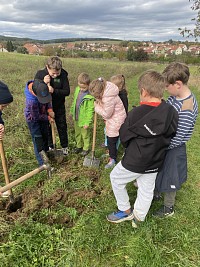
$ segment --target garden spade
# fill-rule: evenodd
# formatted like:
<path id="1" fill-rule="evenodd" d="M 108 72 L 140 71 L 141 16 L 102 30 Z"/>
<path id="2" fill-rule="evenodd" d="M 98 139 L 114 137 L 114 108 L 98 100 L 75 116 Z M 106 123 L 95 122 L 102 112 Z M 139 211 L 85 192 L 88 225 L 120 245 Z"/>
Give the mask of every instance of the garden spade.
<path id="1" fill-rule="evenodd" d="M 53 143 L 53 149 L 49 151 L 48 152 L 48 156 L 50 160 L 54 160 L 55 162 L 60 163 L 63 161 L 64 155 L 62 150 L 60 150 L 56 149 L 56 143 L 55 128 L 55 122 L 53 121 L 50 122 L 51 124 L 52 137 Z"/>
<path id="2" fill-rule="evenodd" d="M 94 118 L 93 134 L 92 151 L 91 156 L 87 155 L 84 159 L 83 164 L 83 166 L 92 167 L 97 167 L 98 169 L 100 162 L 100 160 L 96 158 L 95 157 L 95 149 L 96 135 L 97 119 L 97 114 L 95 111 Z"/>

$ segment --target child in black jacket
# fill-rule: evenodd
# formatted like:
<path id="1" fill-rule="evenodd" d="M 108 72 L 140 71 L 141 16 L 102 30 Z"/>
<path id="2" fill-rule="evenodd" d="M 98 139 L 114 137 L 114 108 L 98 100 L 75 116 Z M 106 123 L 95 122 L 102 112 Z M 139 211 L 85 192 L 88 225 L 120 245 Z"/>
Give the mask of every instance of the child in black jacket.
<path id="1" fill-rule="evenodd" d="M 140 106 L 134 108 L 129 112 L 127 117 L 120 129 L 120 139 L 122 144 L 125 148 L 125 152 L 122 159 L 111 172 L 110 176 L 112 187 L 117 203 L 118 211 L 112 213 L 107 216 L 107 220 L 114 223 L 119 223 L 126 220 L 132 220 L 132 226 L 136 228 L 139 221 L 144 221 L 152 202 L 156 176 L 163 163 L 166 151 L 172 136 L 174 136 L 176 131 L 178 119 L 178 115 L 174 108 L 162 100 L 165 87 L 165 81 L 163 76 L 159 73 L 155 71 L 149 70 L 141 75 L 138 82 L 138 86 L 140 93 Z M 137 197 L 134 206 L 133 211 L 130 206 L 129 197 L 126 189 L 126 185 L 136 179 L 138 186 Z"/>
<path id="2" fill-rule="evenodd" d="M 44 69 L 38 71 L 35 76 L 35 80 L 42 80 L 48 85 L 49 91 L 52 95 L 52 102 L 53 110 L 55 114 L 55 121 L 57 128 L 59 136 L 60 142 L 64 155 L 68 155 L 68 135 L 66 118 L 65 99 L 66 96 L 69 96 L 70 92 L 70 89 L 67 71 L 62 68 L 62 62 L 60 58 L 56 56 L 48 58 L 46 66 Z M 53 144 L 50 124 L 49 127 L 49 146 L 53 148 Z"/>

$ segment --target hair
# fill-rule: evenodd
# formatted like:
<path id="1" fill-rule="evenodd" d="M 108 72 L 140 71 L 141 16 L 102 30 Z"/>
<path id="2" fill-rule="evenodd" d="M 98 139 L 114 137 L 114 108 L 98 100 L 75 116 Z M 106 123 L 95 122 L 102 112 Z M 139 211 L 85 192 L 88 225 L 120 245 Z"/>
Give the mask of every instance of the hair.
<path id="1" fill-rule="evenodd" d="M 143 89 L 144 89 L 148 92 L 151 97 L 153 97 L 161 99 L 163 96 L 165 89 L 165 80 L 162 74 L 159 73 L 153 70 L 148 70 L 141 75 L 138 81 L 138 88 L 141 94 L 142 90 Z"/>
<path id="2" fill-rule="evenodd" d="M 88 90 L 90 82 L 90 78 L 88 74 L 83 72 L 84 73 L 79 74 L 78 79 L 78 84 L 80 88 L 86 91 L 87 90 Z"/>
<path id="3" fill-rule="evenodd" d="M 188 66 L 186 64 L 175 62 L 173 62 L 166 67 L 163 72 L 164 78 L 165 76 L 166 83 L 171 84 L 175 84 L 176 81 L 180 81 L 184 84 L 187 84 L 190 76 L 190 74 Z"/>
<path id="4" fill-rule="evenodd" d="M 101 99 L 106 86 L 106 81 L 105 79 L 100 77 L 100 78 L 97 79 L 92 81 L 89 86 L 89 90 L 90 94 L 96 98 L 97 99 Z"/>
<path id="5" fill-rule="evenodd" d="M 125 89 L 127 93 L 125 81 L 125 79 L 124 75 L 120 74 L 116 75 L 115 75 L 110 78 L 110 81 L 116 85 L 117 87 L 118 85 L 119 91 L 121 91 Z"/>
<path id="6" fill-rule="evenodd" d="M 61 70 L 62 66 L 62 62 L 60 58 L 56 56 L 53 56 L 47 59 L 47 64 L 46 64 L 49 69 L 57 70 L 57 71 Z"/>

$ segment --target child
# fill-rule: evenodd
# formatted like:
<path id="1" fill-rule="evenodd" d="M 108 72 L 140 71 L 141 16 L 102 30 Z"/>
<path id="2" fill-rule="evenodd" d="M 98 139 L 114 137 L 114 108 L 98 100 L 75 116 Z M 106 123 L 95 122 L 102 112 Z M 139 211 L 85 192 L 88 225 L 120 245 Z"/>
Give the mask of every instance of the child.
<path id="1" fill-rule="evenodd" d="M 114 83 L 119 89 L 119 96 L 123 103 L 126 113 L 128 113 L 128 100 L 126 86 L 125 79 L 124 75 L 120 74 L 116 75 L 115 75 L 110 78 L 110 82 Z"/>
<path id="2" fill-rule="evenodd" d="M 55 120 L 59 136 L 60 141 L 64 155 L 68 155 L 69 152 L 68 147 L 68 137 L 66 117 L 65 102 L 65 97 L 70 95 L 70 88 L 68 78 L 68 73 L 62 67 L 62 62 L 59 57 L 53 56 L 48 59 L 45 69 L 40 70 L 36 73 L 35 78 L 36 79 L 42 80 L 48 85 L 49 91 L 52 95 L 52 102 L 53 110 L 55 114 Z M 53 144 L 51 131 L 51 127 L 49 124 L 49 146 L 53 149 Z"/>
<path id="3" fill-rule="evenodd" d="M 25 89 L 26 104 L 25 108 L 24 113 L 28 127 L 30 131 L 34 147 L 34 150 L 38 163 L 40 166 L 48 162 L 48 158 L 45 152 L 47 152 L 49 148 L 48 145 L 48 130 L 49 120 L 53 120 L 54 116 L 54 113 L 52 109 L 51 100 L 51 95 L 49 92 L 48 86 L 42 81 L 36 80 L 33 82 L 32 80 L 27 82 Z"/>
<path id="4" fill-rule="evenodd" d="M 5 128 L 4 130 L 4 122 L 2 118 L 2 110 L 6 107 L 13 101 L 13 97 L 10 92 L 7 85 L 1 81 L 0 82 L 0 140 L 3 140 Z M 9 196 L 9 192 L 7 191 L 5 192 L 0 194 L 3 197 L 7 197 Z"/>
<path id="5" fill-rule="evenodd" d="M 156 181 L 156 190 L 159 192 L 164 192 L 164 204 L 161 209 L 155 212 L 154 216 L 160 217 L 171 216 L 174 214 L 174 208 L 176 193 L 180 188 L 183 182 L 187 181 L 187 164 L 186 143 L 191 137 L 194 127 L 198 112 L 198 105 L 194 95 L 190 90 L 187 84 L 189 79 L 190 74 L 189 69 L 185 64 L 179 63 L 174 62 L 167 66 L 163 72 L 164 77 L 165 76 L 167 85 L 166 86 L 167 90 L 171 96 L 168 98 L 167 102 L 175 108 L 178 112 L 178 126 L 176 135 L 172 139 L 169 146 L 164 163 L 162 170 L 158 174 Z"/>
<path id="6" fill-rule="evenodd" d="M 85 156 L 89 153 L 90 141 L 90 131 L 89 127 L 93 121 L 94 107 L 94 97 L 90 95 L 88 90 L 90 82 L 90 80 L 89 75 L 85 73 L 81 73 L 78 77 L 78 85 L 75 90 L 73 103 L 72 104 L 71 109 L 70 111 L 73 117 L 74 122 L 75 132 L 76 147 L 74 150 L 75 153 L 80 153 L 80 151 L 83 156 Z"/>
<path id="7" fill-rule="evenodd" d="M 106 127 L 106 134 L 108 142 L 109 156 L 110 156 L 109 163 L 105 165 L 105 168 L 109 168 L 114 167 L 117 159 L 117 150 L 116 146 L 119 136 L 119 129 L 126 117 L 126 112 L 122 102 L 118 95 L 119 91 L 118 87 L 114 84 L 102 78 L 98 78 L 90 83 L 89 88 L 90 93 L 94 96 L 96 100 L 94 104 L 95 106 L 95 110 L 98 114 L 102 116 L 105 121 Z"/>
<path id="8" fill-rule="evenodd" d="M 153 197 L 154 186 L 157 173 L 161 167 L 163 162 L 166 150 L 170 142 L 171 137 L 175 134 L 177 126 L 178 115 L 174 108 L 169 105 L 162 99 L 165 87 L 164 77 L 160 73 L 150 70 L 141 75 L 138 82 L 138 86 L 140 93 L 140 106 L 134 108 L 129 112 L 127 117 L 120 129 L 120 139 L 122 144 L 125 148 L 125 153 L 122 159 L 111 172 L 110 176 L 112 187 L 117 203 L 117 205 L 119 210 L 108 215 L 107 220 L 114 223 L 119 223 L 126 220 L 132 220 L 132 226 L 137 227 L 138 222 L 144 221 L 150 207 Z M 132 211 L 130 206 L 129 197 L 125 186 L 136 179 L 138 185 L 137 196 L 134 206 L 134 210 Z"/>
<path id="9" fill-rule="evenodd" d="M 110 82 L 114 83 L 118 88 L 119 90 L 119 96 L 122 101 L 123 104 L 125 109 L 126 113 L 128 112 L 128 101 L 127 92 L 126 88 L 125 79 L 124 75 L 120 74 L 116 75 L 115 75 L 110 78 Z M 105 135 L 105 140 L 104 144 L 100 145 L 103 147 L 107 147 L 107 142 L 106 133 Z M 118 140 L 117 145 L 117 150 L 120 144 L 120 140 Z M 105 133 L 105 130 L 104 131 Z"/>

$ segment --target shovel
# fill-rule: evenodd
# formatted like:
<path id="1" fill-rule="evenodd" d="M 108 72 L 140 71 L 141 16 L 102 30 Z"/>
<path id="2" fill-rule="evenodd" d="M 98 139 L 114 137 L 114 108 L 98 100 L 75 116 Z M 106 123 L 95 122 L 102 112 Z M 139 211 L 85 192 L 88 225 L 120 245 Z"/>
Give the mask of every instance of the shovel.
<path id="1" fill-rule="evenodd" d="M 52 138 L 53 142 L 53 149 L 47 152 L 48 156 L 50 160 L 54 160 L 55 162 L 60 163 L 63 161 L 64 157 L 63 151 L 61 150 L 56 149 L 56 143 L 55 128 L 55 122 L 53 121 L 50 122 L 51 124 Z"/>
<path id="2" fill-rule="evenodd" d="M 83 166 L 92 167 L 97 167 L 98 169 L 100 162 L 100 160 L 96 158 L 95 157 L 95 149 L 96 135 L 97 119 L 97 114 L 95 111 L 94 118 L 93 134 L 92 151 L 91 157 L 87 155 L 84 159 L 83 164 Z"/>
<path id="3" fill-rule="evenodd" d="M 7 163 L 5 155 L 4 146 L 3 147 L 3 142 L 4 141 L 0 140 L 0 151 L 2 163 L 3 170 L 5 179 L 6 185 L 10 183 L 10 180 L 8 172 Z M 10 202 L 13 203 L 14 201 L 14 197 L 13 193 L 11 189 L 8 190 Z"/>
<path id="4" fill-rule="evenodd" d="M 47 165 L 43 165 L 39 167 L 15 180 L 11 182 L 8 183 L 7 182 L 5 186 L 1 187 L 0 188 L 0 192 L 2 193 L 8 190 L 11 191 L 11 188 L 19 184 L 29 178 L 36 174 L 37 174 L 42 171 L 48 169 L 48 167 Z M 10 212 L 14 212 L 18 209 L 22 207 L 22 197 L 20 196 L 16 198 L 15 197 L 15 200 L 13 196 L 12 202 L 9 203 L 7 207 L 7 208 Z"/>

